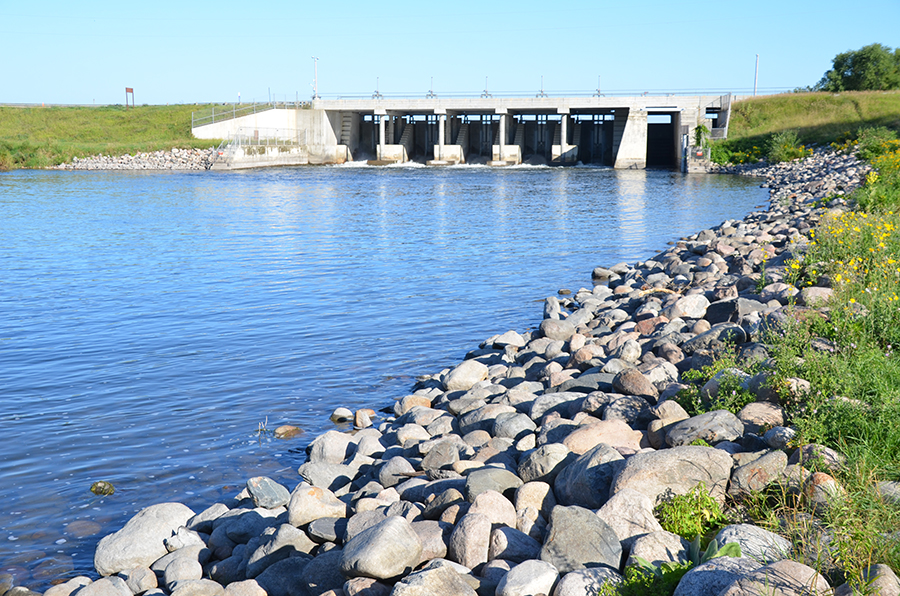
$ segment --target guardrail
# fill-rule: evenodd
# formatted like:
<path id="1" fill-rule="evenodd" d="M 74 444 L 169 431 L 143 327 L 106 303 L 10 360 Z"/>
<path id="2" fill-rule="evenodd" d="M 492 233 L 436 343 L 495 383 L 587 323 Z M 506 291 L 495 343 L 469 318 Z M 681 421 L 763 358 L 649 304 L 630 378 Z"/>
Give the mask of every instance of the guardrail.
<path id="1" fill-rule="evenodd" d="M 275 109 L 298 109 L 310 106 L 309 102 L 301 102 L 297 101 L 291 102 L 285 101 L 281 102 L 274 101 L 264 103 L 236 104 L 216 106 L 197 112 L 192 112 L 192 128 L 229 120 L 239 117 Z"/>

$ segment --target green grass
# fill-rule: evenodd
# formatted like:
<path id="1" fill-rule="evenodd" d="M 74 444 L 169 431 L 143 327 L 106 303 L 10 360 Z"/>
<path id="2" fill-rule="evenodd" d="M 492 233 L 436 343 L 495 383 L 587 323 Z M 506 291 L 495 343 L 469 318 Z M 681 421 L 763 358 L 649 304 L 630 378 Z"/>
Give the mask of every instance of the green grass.
<path id="1" fill-rule="evenodd" d="M 758 97 L 735 102 L 732 106 L 727 140 L 713 143 L 713 160 L 722 163 L 730 160 L 736 163 L 753 162 L 760 158 L 774 135 L 791 131 L 796 134 L 799 142 L 807 146 L 814 144 L 822 145 L 853 138 L 860 128 L 881 126 L 900 131 L 900 91 L 876 91 L 871 92 L 817 93 L 800 93 Z M 735 159 L 729 159 L 740 153 Z"/>
<path id="2" fill-rule="evenodd" d="M 172 106 L 141 106 L 127 109 L 123 106 L 95 107 L 32 107 L 26 108 L 0 107 L 0 169 L 41 168 L 71 161 L 73 157 L 85 157 L 98 154 L 119 155 L 179 148 L 206 148 L 217 145 L 219 141 L 194 139 L 191 133 L 191 113 L 206 106 L 176 105 Z"/>

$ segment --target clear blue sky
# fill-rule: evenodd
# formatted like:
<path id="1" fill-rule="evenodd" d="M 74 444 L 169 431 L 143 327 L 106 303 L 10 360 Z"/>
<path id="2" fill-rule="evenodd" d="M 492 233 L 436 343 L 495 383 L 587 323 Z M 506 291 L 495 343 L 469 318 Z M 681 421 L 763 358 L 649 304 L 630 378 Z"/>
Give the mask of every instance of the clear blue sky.
<path id="1" fill-rule="evenodd" d="M 0 50 L 5 59 L 0 80 L 0 103 L 124 103 L 124 87 L 133 87 L 137 104 L 223 102 L 255 100 L 309 98 L 313 90 L 313 56 L 318 56 L 318 83 L 321 96 L 371 95 L 378 82 L 382 94 L 425 95 L 433 82 L 435 93 L 481 93 L 487 75 L 491 93 L 533 95 L 543 86 L 548 94 L 596 90 L 599 75 L 603 91 L 660 91 L 695 90 L 752 92 L 755 57 L 759 53 L 759 90 L 781 90 L 814 84 L 830 66 L 835 54 L 875 42 L 900 47 L 900 0 L 859 0 L 704 2 L 644 1 L 491 2 L 335 1 L 175 2 L 171 0 L 137 1 L 43 1 L 0 0 Z"/>

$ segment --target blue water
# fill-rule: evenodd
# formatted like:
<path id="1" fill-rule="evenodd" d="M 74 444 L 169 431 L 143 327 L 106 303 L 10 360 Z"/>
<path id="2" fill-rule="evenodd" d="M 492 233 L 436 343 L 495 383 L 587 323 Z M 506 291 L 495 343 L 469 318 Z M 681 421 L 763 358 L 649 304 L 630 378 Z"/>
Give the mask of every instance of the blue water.
<path id="1" fill-rule="evenodd" d="M 427 168 L 309 167 L 240 172 L 17 172 L 0 175 L 0 397 L 0 572 L 11 571 L 22 584 L 44 590 L 54 578 L 90 572 L 95 543 L 144 506 L 167 500 L 183 501 L 197 511 L 238 491 L 247 478 L 265 473 L 294 488 L 306 443 L 332 425 L 327 418 L 335 406 L 383 408 L 408 392 L 416 375 L 433 373 L 453 364 L 485 337 L 511 329 L 524 330 L 539 323 L 542 299 L 562 288 L 590 287 L 593 267 L 647 258 L 678 237 L 747 213 L 768 199 L 756 181 L 736 177 L 590 168 Z M 307 432 L 294 440 L 277 440 L 264 431 L 295 423 Z M 89 488 L 97 479 L 112 482 L 118 491 L 110 497 L 96 497 Z"/>

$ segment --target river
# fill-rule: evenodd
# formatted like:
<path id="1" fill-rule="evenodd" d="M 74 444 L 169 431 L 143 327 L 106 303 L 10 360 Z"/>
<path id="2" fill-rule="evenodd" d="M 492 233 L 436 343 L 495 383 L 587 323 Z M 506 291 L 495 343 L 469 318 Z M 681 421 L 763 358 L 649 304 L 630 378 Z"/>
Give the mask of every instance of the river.
<path id="1" fill-rule="evenodd" d="M 335 426 L 327 418 L 336 406 L 383 408 L 408 392 L 416 375 L 434 373 L 457 362 L 486 337 L 512 329 L 523 331 L 539 324 L 542 299 L 564 288 L 590 287 L 592 268 L 648 258 L 674 239 L 743 215 L 766 202 L 768 195 L 753 178 L 604 168 L 366 167 L 353 165 L 232 172 L 88 172 L 20 171 L 0 175 L 0 424 L 0 573 L 12 572 L 19 583 L 43 591 L 58 577 L 92 573 L 92 554 L 97 541 L 146 505 L 175 499 L 197 510 L 239 491 L 247 477 L 267 474 L 293 489 L 306 444 L 317 434 Z M 296 424 L 306 432 L 291 440 L 276 440 L 270 431 L 281 424 Z M 113 483 L 117 492 L 104 498 L 89 491 L 98 479 Z"/>

